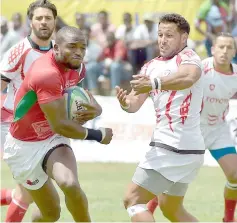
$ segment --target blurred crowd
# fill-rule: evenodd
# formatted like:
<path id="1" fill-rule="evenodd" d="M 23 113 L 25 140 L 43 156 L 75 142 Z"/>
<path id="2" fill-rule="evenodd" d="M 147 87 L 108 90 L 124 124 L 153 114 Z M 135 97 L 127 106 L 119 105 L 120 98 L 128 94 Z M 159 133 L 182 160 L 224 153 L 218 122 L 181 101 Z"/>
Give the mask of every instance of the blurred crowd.
<path id="1" fill-rule="evenodd" d="M 129 89 L 129 82 L 134 74 L 138 73 L 144 63 L 159 55 L 159 50 L 157 46 L 157 34 L 158 28 L 157 24 L 158 20 L 154 13 L 145 13 L 140 24 L 135 25 L 134 16 L 127 12 L 121 16 L 121 24 L 117 27 L 110 22 L 109 13 L 104 10 L 97 13 L 97 22 L 91 23 L 86 14 L 78 13 L 75 14 L 75 21 L 77 25 L 84 33 L 88 40 L 86 54 L 84 60 L 87 70 L 87 74 L 84 83 L 84 87 L 90 90 L 93 94 L 108 95 L 115 95 L 114 86 L 119 85 L 125 88 Z M 195 28 L 203 37 L 201 44 L 204 44 L 207 56 L 211 56 L 211 48 L 213 39 L 217 33 L 224 31 L 228 31 L 237 39 L 237 0 L 205 0 L 197 11 L 197 18 L 195 22 Z M 30 33 L 29 21 L 23 22 L 23 17 L 19 12 L 12 15 L 11 21 L 7 21 L 4 17 L 1 17 L 0 55 L 2 56 L 13 45 Z M 58 17 L 56 26 L 55 33 L 61 28 L 66 25 L 72 25 L 65 23 L 61 17 Z M 196 46 L 199 44 L 189 39 L 188 46 L 195 50 Z M 237 55 L 233 61 L 237 64 Z"/>

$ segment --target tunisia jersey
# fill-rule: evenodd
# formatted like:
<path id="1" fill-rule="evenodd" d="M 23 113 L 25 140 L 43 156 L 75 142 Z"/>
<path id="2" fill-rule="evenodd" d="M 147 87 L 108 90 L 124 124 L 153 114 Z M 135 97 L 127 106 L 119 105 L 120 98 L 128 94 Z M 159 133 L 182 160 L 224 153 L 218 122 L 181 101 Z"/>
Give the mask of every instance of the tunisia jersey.
<path id="1" fill-rule="evenodd" d="M 28 36 L 21 41 L 12 47 L 5 53 L 3 58 L 0 63 L 0 70 L 1 78 L 9 83 L 7 89 L 7 94 L 1 109 L 1 122 L 11 122 L 13 117 L 12 113 L 14 106 L 14 97 L 22 82 L 24 78 L 26 73 L 33 62 L 49 50 L 39 50 L 39 46 L 34 43 Z M 51 49 L 53 44 L 51 43 Z"/>
<path id="2" fill-rule="evenodd" d="M 156 126 L 152 138 L 152 142 L 154 142 L 171 146 L 179 150 L 204 150 L 204 143 L 200 128 L 200 115 L 203 93 L 203 89 L 202 78 L 200 78 L 194 85 L 186 89 L 177 91 L 171 90 L 151 91 L 150 95 L 153 101 L 156 114 Z M 182 51 L 172 58 L 165 60 L 158 57 L 145 64 L 140 73 L 153 77 L 160 77 L 170 75 L 174 75 L 180 65 L 189 64 L 195 65 L 201 69 L 201 61 L 198 55 L 192 50 L 188 48 L 184 48 Z"/>
<path id="3" fill-rule="evenodd" d="M 85 68 L 84 64 L 81 64 L 80 71 L 67 69 L 63 65 L 56 62 L 54 56 L 53 51 L 51 50 L 34 62 L 26 74 L 26 76 L 16 94 L 14 105 L 14 119 L 11 125 L 10 130 L 11 135 L 15 138 L 22 141 L 39 141 L 47 139 L 55 134 L 51 129 L 49 124 L 44 114 L 40 108 L 40 104 L 49 103 L 63 97 L 64 90 L 69 87 L 75 86 L 83 80 L 85 76 Z"/>
<path id="4" fill-rule="evenodd" d="M 229 101 L 234 95 L 237 91 L 237 65 L 232 63 L 233 73 L 229 75 L 216 71 L 213 64 L 213 56 L 202 61 L 203 67 L 203 71 L 204 86 L 205 84 L 204 91 L 204 104 L 203 109 L 201 115 L 201 124 L 212 126 L 217 126 L 222 123 L 225 122 L 225 118 L 228 113 L 229 109 Z"/>

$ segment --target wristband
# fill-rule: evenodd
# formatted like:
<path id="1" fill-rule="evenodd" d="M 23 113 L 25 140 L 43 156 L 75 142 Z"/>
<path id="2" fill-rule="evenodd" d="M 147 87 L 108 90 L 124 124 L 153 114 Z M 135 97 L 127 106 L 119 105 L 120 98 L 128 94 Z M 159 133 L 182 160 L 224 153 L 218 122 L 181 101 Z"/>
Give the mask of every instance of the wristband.
<path id="1" fill-rule="evenodd" d="M 103 134 L 101 130 L 96 130 L 87 128 L 86 131 L 87 129 L 87 134 L 84 140 L 94 140 L 98 142 L 101 142 L 102 141 L 104 137 L 103 138 Z"/>
<path id="2" fill-rule="evenodd" d="M 150 79 L 152 87 L 152 90 L 161 90 L 161 82 L 160 78 L 157 77 L 157 78 Z"/>

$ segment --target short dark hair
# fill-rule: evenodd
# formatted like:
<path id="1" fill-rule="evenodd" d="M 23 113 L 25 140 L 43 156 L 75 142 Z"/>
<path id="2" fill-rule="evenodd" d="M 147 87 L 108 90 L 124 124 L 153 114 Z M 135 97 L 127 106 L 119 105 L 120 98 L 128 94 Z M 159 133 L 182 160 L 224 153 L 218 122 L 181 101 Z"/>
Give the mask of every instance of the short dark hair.
<path id="1" fill-rule="evenodd" d="M 159 26 L 161 22 L 162 23 L 172 23 L 176 24 L 179 30 L 179 31 L 184 32 L 188 34 L 190 33 L 190 26 L 186 19 L 180 15 L 175 13 L 170 13 L 172 14 L 166 14 L 162 16 L 159 20 Z"/>
<path id="2" fill-rule="evenodd" d="M 34 10 L 38 8 L 46 8 L 52 11 L 54 18 L 58 17 L 57 16 L 57 10 L 56 6 L 49 1 L 47 0 L 37 0 L 30 4 L 27 10 L 27 15 L 30 21 L 31 20 L 32 20 L 34 14 Z"/>
<path id="3" fill-rule="evenodd" d="M 226 32 L 221 32 L 217 34 L 214 39 L 214 44 L 219 37 L 223 37 L 232 38 L 234 42 L 235 47 L 237 50 L 237 47 L 234 36 L 230 33 Z"/>
<path id="4" fill-rule="evenodd" d="M 101 15 L 108 16 L 108 12 L 104 10 L 100 10 L 102 11 L 99 11 L 98 15 L 103 14 Z"/>

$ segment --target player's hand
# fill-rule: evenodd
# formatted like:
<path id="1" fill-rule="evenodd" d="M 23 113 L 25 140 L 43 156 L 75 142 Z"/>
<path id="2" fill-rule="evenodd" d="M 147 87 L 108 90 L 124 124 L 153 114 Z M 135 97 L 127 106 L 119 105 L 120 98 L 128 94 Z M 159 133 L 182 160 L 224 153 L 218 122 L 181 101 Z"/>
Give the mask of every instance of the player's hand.
<path id="1" fill-rule="evenodd" d="M 106 145 L 110 143 L 112 139 L 113 135 L 113 132 L 111 128 L 101 128 L 100 130 L 104 132 L 105 136 L 104 139 L 99 143 L 103 144 L 107 144 Z"/>
<path id="2" fill-rule="evenodd" d="M 133 75 L 133 80 L 131 81 L 130 82 L 132 89 L 136 92 L 135 95 L 137 95 L 145 93 L 149 93 L 152 89 L 152 87 L 151 82 L 149 77 L 145 75 L 137 74 L 138 75 Z"/>
<path id="3" fill-rule="evenodd" d="M 88 121 L 93 119 L 98 116 L 99 110 L 96 106 L 92 104 L 80 103 L 81 106 L 85 108 L 85 110 L 82 110 L 74 112 L 75 116 L 74 121 L 75 121 L 82 125 L 86 123 Z"/>
<path id="4" fill-rule="evenodd" d="M 124 90 L 118 86 L 115 87 L 116 91 L 116 96 L 119 101 L 120 105 L 123 107 L 129 107 L 130 105 L 130 100 L 128 100 L 127 95 L 127 90 Z"/>

